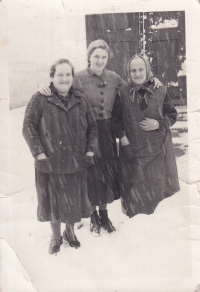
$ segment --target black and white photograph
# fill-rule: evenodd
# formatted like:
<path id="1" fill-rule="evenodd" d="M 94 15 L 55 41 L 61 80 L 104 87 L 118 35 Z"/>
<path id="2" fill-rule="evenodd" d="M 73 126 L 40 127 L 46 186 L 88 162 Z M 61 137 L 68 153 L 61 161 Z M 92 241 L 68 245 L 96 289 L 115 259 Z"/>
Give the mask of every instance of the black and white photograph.
<path id="1" fill-rule="evenodd" d="M 0 0 L 0 7 L 0 154 L 0 292 L 200 292 L 200 133 L 200 42 L 199 38 L 200 18 L 200 4 L 198 0 L 187 1 L 129 0 L 92 0 Z"/>

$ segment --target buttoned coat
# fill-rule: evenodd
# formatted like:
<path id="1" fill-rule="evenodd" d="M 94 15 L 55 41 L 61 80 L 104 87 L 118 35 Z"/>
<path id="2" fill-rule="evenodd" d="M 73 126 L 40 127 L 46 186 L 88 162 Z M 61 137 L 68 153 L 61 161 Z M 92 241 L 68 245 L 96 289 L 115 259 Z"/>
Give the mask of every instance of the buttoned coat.
<path id="1" fill-rule="evenodd" d="M 170 128 L 176 121 L 177 112 L 171 101 L 164 86 L 154 89 L 152 82 L 146 94 L 147 107 L 142 111 L 139 107 L 140 95 L 137 91 L 135 98 L 130 94 L 131 90 L 130 84 L 127 83 L 119 88 L 119 94 L 116 98 L 113 110 L 113 122 L 116 135 L 121 139 L 125 134 L 130 141 L 130 145 L 120 147 L 119 155 L 120 163 L 121 191 L 123 211 L 130 217 L 140 213 L 151 214 L 161 200 L 172 195 L 179 190 L 179 183 L 176 162 L 174 153 Z M 140 127 L 140 123 L 147 118 L 157 120 L 159 124 L 159 129 L 150 131 L 145 131 Z"/>
<path id="2" fill-rule="evenodd" d="M 111 118 L 111 114 L 116 95 L 118 89 L 125 81 L 118 75 L 114 72 L 109 70 L 104 69 L 103 74 L 102 72 L 101 76 L 96 75 L 88 66 L 88 68 L 79 72 L 75 73 L 74 83 L 74 87 L 81 92 L 87 97 L 89 101 L 94 115 L 96 120 L 102 120 L 106 119 Z"/>
<path id="3" fill-rule="evenodd" d="M 42 172 L 50 174 L 55 174 L 72 173 L 83 170 L 88 163 L 87 159 L 91 159 L 85 156 L 86 152 L 92 150 L 97 136 L 97 125 L 90 106 L 86 98 L 79 92 L 73 89 L 66 109 L 51 84 L 52 95 L 47 98 L 38 92 L 33 96 L 28 105 L 25 114 L 23 126 L 23 134 L 29 146 L 31 152 L 34 157 L 43 152 L 46 154 L 47 158 L 42 160 L 35 159 L 35 167 Z"/>
<path id="4" fill-rule="evenodd" d="M 116 142 L 115 136 L 113 134 L 111 120 L 113 106 L 118 88 L 125 82 L 122 78 L 114 72 L 109 70 L 104 69 L 100 76 L 96 75 L 88 66 L 88 68 L 75 74 L 74 82 L 74 86 L 87 97 L 91 106 L 93 113 L 98 125 L 98 143 L 96 152 L 94 165 L 88 168 L 88 193 L 91 204 L 95 206 L 99 206 L 103 204 L 111 203 L 115 200 L 120 198 L 120 194 L 118 172 L 117 166 L 118 162 Z"/>

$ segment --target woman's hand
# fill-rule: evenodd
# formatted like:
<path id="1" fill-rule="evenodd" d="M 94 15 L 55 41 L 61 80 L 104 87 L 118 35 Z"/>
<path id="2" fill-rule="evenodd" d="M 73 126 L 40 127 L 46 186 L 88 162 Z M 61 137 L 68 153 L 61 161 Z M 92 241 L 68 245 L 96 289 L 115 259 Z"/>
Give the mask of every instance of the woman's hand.
<path id="1" fill-rule="evenodd" d="M 157 78 L 153 78 L 154 80 L 154 88 L 153 86 L 154 89 L 158 88 L 163 85 Z"/>
<path id="2" fill-rule="evenodd" d="M 46 83 L 42 83 L 38 86 L 38 90 L 42 95 L 49 96 L 51 95 L 51 91 L 49 85 L 45 84 Z"/>
<path id="3" fill-rule="evenodd" d="M 37 159 L 40 160 L 47 159 L 47 157 L 45 153 L 39 153 L 41 154 L 37 155 Z"/>
<path id="4" fill-rule="evenodd" d="M 94 156 L 94 152 L 89 151 L 86 153 L 86 157 L 87 156 L 93 157 Z"/>
<path id="5" fill-rule="evenodd" d="M 128 140 L 127 136 L 123 136 L 120 141 L 121 141 L 121 145 L 123 146 L 128 145 L 130 144 L 129 139 Z"/>
<path id="6" fill-rule="evenodd" d="M 159 128 L 159 123 L 158 121 L 154 119 L 147 118 L 140 123 L 140 128 L 141 126 L 142 130 L 146 131 L 150 131 L 155 130 Z"/>

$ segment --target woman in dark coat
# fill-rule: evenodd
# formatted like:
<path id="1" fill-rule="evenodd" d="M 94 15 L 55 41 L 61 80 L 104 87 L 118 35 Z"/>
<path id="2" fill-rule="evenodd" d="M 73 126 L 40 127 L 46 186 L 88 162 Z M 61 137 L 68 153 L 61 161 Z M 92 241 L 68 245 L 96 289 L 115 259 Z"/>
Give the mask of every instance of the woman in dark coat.
<path id="1" fill-rule="evenodd" d="M 130 81 L 120 87 L 115 102 L 112 115 L 114 128 L 118 138 L 120 139 L 120 159 L 119 169 L 121 185 L 122 206 L 124 212 L 127 216 L 132 217 L 139 213 L 152 214 L 159 202 L 165 198 L 170 196 L 179 190 L 179 186 L 177 170 L 171 135 L 170 127 L 176 122 L 177 113 L 170 99 L 164 86 L 154 89 L 152 81 L 152 74 L 148 60 L 140 55 L 136 55 L 129 61 L 128 68 L 130 76 Z"/>
<path id="2" fill-rule="evenodd" d="M 80 221 L 82 216 L 86 218 L 90 216 L 90 206 L 87 194 L 87 178 L 85 168 L 92 164 L 92 159 L 95 140 L 97 137 L 97 125 L 88 101 L 83 95 L 72 88 L 74 73 L 74 69 L 71 63 L 66 59 L 61 59 L 52 65 L 50 75 L 52 78 L 52 82 L 50 86 L 52 94 L 48 99 L 38 92 L 33 96 L 28 105 L 26 110 L 23 127 L 23 134 L 35 159 L 36 179 L 36 186 L 38 198 L 38 209 L 37 213 L 39 222 L 50 221 L 52 232 L 52 239 L 49 248 L 49 254 L 58 252 L 62 243 L 62 239 L 60 227 L 62 222 L 66 224 L 66 228 L 63 234 L 64 239 L 68 241 L 69 245 L 76 248 L 80 247 L 80 243 L 77 239 L 74 233 L 74 224 Z"/>
<path id="3" fill-rule="evenodd" d="M 118 172 L 118 161 L 116 144 L 116 140 L 112 128 L 111 118 L 113 106 L 118 88 L 125 82 L 121 77 L 114 72 L 105 69 L 110 55 L 110 49 L 106 42 L 102 40 L 96 40 L 89 45 L 87 53 L 88 59 L 88 68 L 75 74 L 74 86 L 88 98 L 98 125 L 98 142 L 94 159 L 96 163 L 88 168 L 88 193 L 90 202 L 92 206 L 93 212 L 91 216 L 91 221 L 90 230 L 94 236 L 99 236 L 101 231 L 101 226 L 103 226 L 109 233 L 114 231 L 115 229 L 108 217 L 107 204 L 111 203 L 115 200 L 120 198 L 120 190 Z M 49 94 L 49 90 L 44 85 L 40 86 L 40 92 Z M 157 85 L 161 83 L 157 80 L 155 80 Z M 99 215 L 96 209 L 97 205 L 99 209 Z"/>

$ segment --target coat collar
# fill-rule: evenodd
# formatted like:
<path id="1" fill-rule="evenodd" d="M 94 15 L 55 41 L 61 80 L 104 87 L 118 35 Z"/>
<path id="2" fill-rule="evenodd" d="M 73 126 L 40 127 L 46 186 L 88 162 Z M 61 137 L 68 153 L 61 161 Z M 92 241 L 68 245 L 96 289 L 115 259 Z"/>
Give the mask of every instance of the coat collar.
<path id="1" fill-rule="evenodd" d="M 98 77 L 104 76 L 106 72 L 106 69 L 103 69 L 103 71 L 101 75 L 97 75 L 90 67 L 87 67 L 87 72 L 88 70 L 89 74 L 94 75 Z"/>
<path id="2" fill-rule="evenodd" d="M 77 91 L 72 87 L 71 88 L 69 92 L 69 99 L 67 109 L 64 105 L 61 100 L 58 96 L 58 93 L 56 89 L 53 84 L 52 82 L 50 85 L 50 88 L 52 93 L 48 99 L 47 100 L 52 103 L 61 108 L 67 112 L 75 105 L 81 102 L 80 98 L 82 97 L 82 94 Z"/>

